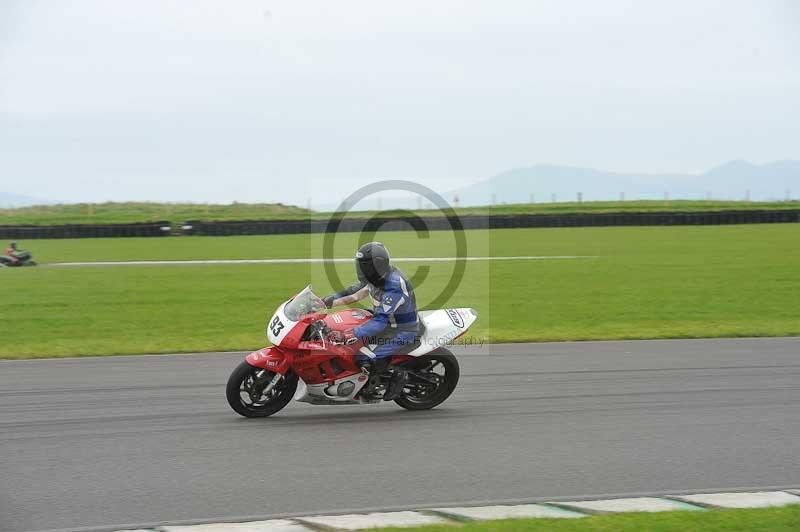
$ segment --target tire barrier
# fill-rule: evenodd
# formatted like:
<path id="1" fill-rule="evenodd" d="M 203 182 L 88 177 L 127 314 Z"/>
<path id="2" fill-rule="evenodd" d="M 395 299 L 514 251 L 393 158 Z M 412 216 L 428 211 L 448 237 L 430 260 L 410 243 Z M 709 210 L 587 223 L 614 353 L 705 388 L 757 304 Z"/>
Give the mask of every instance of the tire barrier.
<path id="1" fill-rule="evenodd" d="M 464 229 L 529 228 L 623 226 L 711 225 L 778 223 L 800 223 L 800 210 L 750 210 L 744 211 L 600 213 L 504 215 L 465 215 L 458 218 Z M 325 233 L 329 220 L 270 220 L 266 221 L 241 221 L 219 222 L 187 221 L 182 230 L 182 234 L 209 236 L 251 235 Z M 342 220 L 336 231 L 340 232 L 385 231 L 399 231 L 414 230 L 422 219 L 428 230 L 452 230 L 451 220 L 445 217 L 408 218 L 400 217 L 376 217 L 367 219 L 354 218 Z"/>
<path id="2" fill-rule="evenodd" d="M 167 221 L 160 222 L 124 224 L 88 225 L 83 224 L 42 226 L 30 225 L 0 226 L 0 239 L 49 239 L 82 238 L 125 237 L 154 237 L 171 235 L 171 224 Z"/>
<path id="3" fill-rule="evenodd" d="M 533 228 L 572 227 L 693 225 L 751 224 L 758 223 L 800 223 L 800 209 L 788 210 L 713 211 L 703 212 L 653 212 L 503 215 L 465 215 L 458 218 L 464 229 Z M 44 226 L 30 225 L 0 225 L 0 239 L 40 239 L 167 236 L 171 234 L 171 223 L 167 221 L 148 223 L 92 225 L 81 224 Z M 330 221 L 325 220 L 285 220 L 213 222 L 187 221 L 178 233 L 185 235 L 216 236 L 325 233 Z M 404 231 L 417 229 L 421 223 L 428 230 L 452 230 L 451 219 L 441 217 L 399 217 L 343 218 L 336 231 L 347 232 Z"/>

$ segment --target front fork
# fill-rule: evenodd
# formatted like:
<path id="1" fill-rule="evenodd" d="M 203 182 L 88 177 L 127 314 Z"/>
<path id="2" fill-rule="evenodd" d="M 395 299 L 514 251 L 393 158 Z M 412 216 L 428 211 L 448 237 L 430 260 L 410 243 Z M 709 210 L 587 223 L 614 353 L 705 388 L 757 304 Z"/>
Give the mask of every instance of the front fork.
<path id="1" fill-rule="evenodd" d="M 265 395 L 269 394 L 276 385 L 283 379 L 283 375 L 279 373 L 276 373 L 262 393 Z M 257 377 L 262 377 L 266 370 L 262 370 L 257 373 Z"/>

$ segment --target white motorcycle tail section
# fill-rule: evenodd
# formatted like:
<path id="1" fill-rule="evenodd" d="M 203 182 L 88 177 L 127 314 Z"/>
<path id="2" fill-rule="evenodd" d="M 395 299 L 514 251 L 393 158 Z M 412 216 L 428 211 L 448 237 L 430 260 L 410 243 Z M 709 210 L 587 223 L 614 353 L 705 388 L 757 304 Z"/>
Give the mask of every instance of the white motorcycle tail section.
<path id="1" fill-rule="evenodd" d="M 446 345 L 464 333 L 477 319 L 477 312 L 471 308 L 459 308 L 455 309 L 447 309 L 419 312 L 419 316 L 425 327 L 424 333 L 420 339 L 420 346 L 408 353 L 412 356 L 422 356 Z"/>

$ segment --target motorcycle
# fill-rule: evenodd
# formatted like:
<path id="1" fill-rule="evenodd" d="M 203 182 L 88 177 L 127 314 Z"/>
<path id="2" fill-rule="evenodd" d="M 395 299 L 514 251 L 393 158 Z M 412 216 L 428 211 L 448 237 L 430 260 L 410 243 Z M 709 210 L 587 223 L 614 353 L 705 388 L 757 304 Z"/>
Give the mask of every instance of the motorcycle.
<path id="1" fill-rule="evenodd" d="M 267 324 L 266 333 L 273 345 L 250 353 L 232 372 L 226 386 L 226 397 L 233 410 L 244 417 L 266 417 L 280 411 L 292 400 L 318 405 L 376 404 L 381 402 L 392 374 L 385 371 L 371 371 L 356 364 L 356 355 L 361 354 L 374 359 L 371 347 L 358 339 L 343 340 L 344 335 L 331 334 L 332 331 L 348 331 L 372 318 L 370 311 L 352 308 L 328 313 L 325 303 L 308 286 L 296 296 L 280 305 Z M 433 408 L 447 399 L 456 388 L 460 371 L 457 359 L 445 346 L 466 332 L 477 318 L 477 312 L 469 307 L 419 312 L 420 329 L 415 342 L 407 344 L 391 356 L 390 363 L 406 370 L 408 378 L 403 390 L 393 401 L 407 410 L 425 410 Z"/>
<path id="2" fill-rule="evenodd" d="M 0 267 L 13 267 L 32 266 L 36 266 L 37 264 L 33 259 L 32 253 L 27 251 L 20 251 L 13 257 L 5 255 L 0 255 Z"/>

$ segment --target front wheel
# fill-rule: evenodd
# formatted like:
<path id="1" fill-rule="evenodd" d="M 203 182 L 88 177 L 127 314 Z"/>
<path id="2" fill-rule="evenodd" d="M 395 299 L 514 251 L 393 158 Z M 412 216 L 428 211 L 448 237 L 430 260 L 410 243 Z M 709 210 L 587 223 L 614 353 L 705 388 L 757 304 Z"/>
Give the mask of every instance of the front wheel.
<path id="1" fill-rule="evenodd" d="M 230 375 L 226 388 L 226 395 L 228 402 L 235 412 L 245 417 L 267 417 L 279 411 L 287 405 L 294 395 L 298 384 L 298 377 L 292 373 L 288 373 L 273 384 L 276 373 L 252 366 L 243 360 Z"/>
<path id="2" fill-rule="evenodd" d="M 408 383 L 402 396 L 394 400 L 400 406 L 409 410 L 424 410 L 431 409 L 445 401 L 455 389 L 460 375 L 460 368 L 456 358 L 448 349 L 440 348 L 434 352 L 411 361 L 404 366 L 408 369 Z"/>

